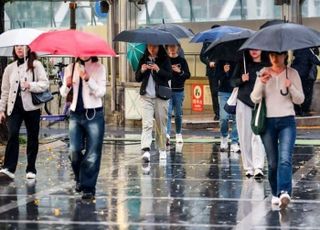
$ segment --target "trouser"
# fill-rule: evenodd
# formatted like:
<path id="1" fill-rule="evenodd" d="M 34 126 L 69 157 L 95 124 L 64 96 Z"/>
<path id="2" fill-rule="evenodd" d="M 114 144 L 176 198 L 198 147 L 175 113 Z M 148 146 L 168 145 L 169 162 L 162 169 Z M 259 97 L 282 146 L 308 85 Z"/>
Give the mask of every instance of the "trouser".
<path id="1" fill-rule="evenodd" d="M 157 98 L 149 98 L 145 96 L 140 96 L 141 105 L 142 125 L 141 148 L 143 150 L 150 150 L 152 141 L 153 119 L 155 119 L 155 135 L 156 145 L 159 150 L 166 151 L 166 134 L 168 111 L 168 101 Z"/>
<path id="2" fill-rule="evenodd" d="M 5 152 L 5 156 L 3 168 L 7 168 L 11 173 L 15 173 L 18 161 L 19 153 L 19 131 L 24 120 L 27 132 L 27 165 L 26 172 L 31 172 L 36 174 L 36 169 L 35 165 L 38 152 L 39 139 L 40 119 L 40 111 L 39 109 L 32 111 L 24 111 L 22 101 L 20 96 L 17 97 L 12 114 L 8 118 L 8 128 L 9 134 L 8 141 Z"/>
<path id="3" fill-rule="evenodd" d="M 218 91 L 218 85 L 215 85 L 215 84 L 214 80 L 212 76 L 208 76 L 209 84 L 211 95 L 213 110 L 214 114 L 217 116 L 219 116 L 220 112 L 219 106 Z"/>
<path id="4" fill-rule="evenodd" d="M 170 100 L 169 101 L 168 115 L 167 128 L 167 133 L 170 137 L 171 129 L 171 120 L 172 112 L 174 109 L 176 134 L 181 134 L 182 126 L 182 119 L 183 107 L 184 95 L 184 91 L 180 91 L 182 92 L 172 92 L 172 96 Z"/>
<path id="5" fill-rule="evenodd" d="M 296 136 L 296 124 L 294 116 L 287 116 L 289 117 L 269 118 L 266 119 L 266 131 L 261 136 L 265 149 L 268 161 L 268 177 L 271 189 L 273 196 L 279 196 L 280 193 L 286 192 L 290 194 L 292 193 L 292 156 L 293 154 Z"/>
<path id="6" fill-rule="evenodd" d="M 261 139 L 259 135 L 255 135 L 252 131 L 251 126 L 252 112 L 252 108 L 251 108 L 239 100 L 237 100 L 236 113 L 236 119 L 237 127 L 239 138 L 241 153 L 243 166 L 244 170 L 249 170 L 253 171 L 255 169 L 263 169 L 264 167 L 265 150 Z"/>
<path id="7" fill-rule="evenodd" d="M 91 114 L 88 116 L 90 119 L 87 118 L 86 113 L 75 113 L 71 112 L 69 122 L 70 148 L 70 156 L 72 168 L 75 175 L 75 179 L 80 185 L 81 189 L 85 192 L 90 192 L 95 194 L 95 188 L 100 168 L 101 157 L 102 153 L 102 147 L 104 134 L 104 130 L 105 124 L 103 110 L 95 111 L 95 117 Z M 83 148 L 85 149 L 84 153 L 82 152 Z"/>

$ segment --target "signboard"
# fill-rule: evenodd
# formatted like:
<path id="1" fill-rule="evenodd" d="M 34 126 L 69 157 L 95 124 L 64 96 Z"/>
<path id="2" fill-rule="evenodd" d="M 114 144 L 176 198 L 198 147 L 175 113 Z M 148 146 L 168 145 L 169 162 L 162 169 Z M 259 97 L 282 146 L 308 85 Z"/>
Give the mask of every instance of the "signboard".
<path id="1" fill-rule="evenodd" d="M 192 111 L 201 112 L 203 111 L 204 107 L 204 88 L 203 84 L 192 84 Z"/>

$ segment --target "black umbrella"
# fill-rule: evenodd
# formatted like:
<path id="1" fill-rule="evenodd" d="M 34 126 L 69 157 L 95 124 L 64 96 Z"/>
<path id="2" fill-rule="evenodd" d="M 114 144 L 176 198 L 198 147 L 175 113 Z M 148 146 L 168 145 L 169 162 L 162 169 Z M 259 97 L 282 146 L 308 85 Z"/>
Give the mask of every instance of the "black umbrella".
<path id="1" fill-rule="evenodd" d="M 209 59 L 218 60 L 222 60 L 235 61 L 239 60 L 242 56 L 242 52 L 238 52 L 239 49 L 248 38 L 253 35 L 255 31 L 247 29 L 243 31 L 235 33 L 230 33 L 222 34 L 219 38 L 212 42 L 206 50 L 205 49 L 205 54 L 206 54 L 211 58 Z"/>
<path id="2" fill-rule="evenodd" d="M 170 33 L 163 31 L 151 28 L 138 28 L 140 29 L 131 30 L 127 30 L 123 31 L 114 37 L 113 41 L 119 41 L 128 42 L 141 43 L 157 45 L 172 44 L 177 44 L 179 43 L 176 37 Z"/>
<path id="3" fill-rule="evenodd" d="M 298 49 L 314 47 L 320 46 L 320 32 L 317 31 L 302 25 L 290 23 L 283 23 L 270 26 L 258 31 L 245 42 L 240 48 L 240 50 L 247 49 L 257 49 L 265 51 L 281 52 Z"/>
<path id="4" fill-rule="evenodd" d="M 267 21 L 258 28 L 260 29 L 264 29 L 262 28 L 268 27 L 274 25 L 286 23 L 286 21 L 279 19 L 275 19 Z"/>
<path id="5" fill-rule="evenodd" d="M 153 27 L 152 28 L 168 32 L 172 34 L 177 38 L 179 39 L 182 38 L 189 38 L 194 36 L 194 33 L 185 27 L 180 25 L 174 24 L 168 24 L 164 23 Z"/>

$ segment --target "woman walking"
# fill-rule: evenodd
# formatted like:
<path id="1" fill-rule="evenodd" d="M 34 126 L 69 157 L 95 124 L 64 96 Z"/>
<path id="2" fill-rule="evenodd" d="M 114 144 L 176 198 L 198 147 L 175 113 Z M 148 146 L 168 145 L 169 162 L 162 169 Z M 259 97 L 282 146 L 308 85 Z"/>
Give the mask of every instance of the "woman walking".
<path id="1" fill-rule="evenodd" d="M 8 142 L 6 147 L 4 163 L 3 167 L 0 171 L 0 176 L 9 180 L 14 179 L 18 161 L 19 153 L 19 133 L 23 120 L 25 124 L 27 132 L 27 158 L 26 179 L 35 179 L 37 174 L 36 165 L 37 153 L 38 155 L 40 120 L 40 109 L 43 105 L 34 105 L 32 102 L 31 92 L 39 93 L 48 89 L 49 83 L 45 70 L 41 63 L 36 59 L 36 55 L 26 46 L 16 45 L 13 50 L 14 61 L 5 68 L 2 80 L 0 106 L 0 123 L 7 119 L 9 134 Z"/>
<path id="2" fill-rule="evenodd" d="M 264 173 L 263 173 L 265 154 L 264 148 L 260 136 L 253 133 L 250 124 L 251 124 L 252 110 L 255 104 L 250 100 L 250 95 L 254 87 L 256 79 L 256 73 L 266 66 L 267 60 L 262 61 L 261 50 L 250 50 L 245 52 L 245 67 L 239 63 L 235 72 L 232 78 L 232 85 L 235 87 L 239 87 L 238 94 L 237 104 L 236 109 L 236 120 L 241 152 L 243 167 L 245 171 L 245 175 L 248 177 L 254 176 L 255 179 L 260 179 L 264 177 Z"/>
<path id="3" fill-rule="evenodd" d="M 73 98 L 70 108 L 69 130 L 70 142 L 70 156 L 72 168 L 75 176 L 76 186 L 76 192 L 82 192 L 82 199 L 94 199 L 96 190 L 96 184 L 99 172 L 102 152 L 102 148 L 104 133 L 104 125 L 105 125 L 102 99 L 106 92 L 106 74 L 104 66 L 98 62 L 98 57 L 79 57 L 76 63 L 72 63 L 66 68 L 64 81 L 60 90 L 61 96 L 66 97 L 72 89 Z"/>
<path id="4" fill-rule="evenodd" d="M 168 101 L 159 95 L 159 87 L 169 87 L 169 81 L 172 77 L 172 69 L 170 61 L 163 46 L 158 45 L 148 44 L 145 52 L 143 56 L 140 60 L 136 74 L 136 82 L 142 82 L 140 89 L 142 113 L 142 132 L 141 141 L 142 157 L 143 161 L 148 162 L 150 161 L 150 153 L 152 140 L 153 118 L 155 118 L 156 127 L 155 133 L 156 145 L 159 150 L 159 159 L 166 159 L 166 130 L 168 111 Z"/>
<path id="5" fill-rule="evenodd" d="M 172 77 L 171 81 L 172 95 L 171 99 L 169 101 L 168 118 L 167 127 L 167 145 L 170 144 L 171 122 L 172 110 L 174 110 L 175 119 L 176 143 L 183 143 L 182 130 L 182 116 L 183 112 L 184 90 L 184 84 L 186 80 L 190 78 L 190 74 L 188 65 L 185 59 L 179 56 L 178 54 L 180 47 L 179 45 L 166 45 L 168 55 L 169 55 L 172 67 Z"/>
<path id="6" fill-rule="evenodd" d="M 251 98 L 254 103 L 259 103 L 264 96 L 267 110 L 266 119 L 266 130 L 261 136 L 267 156 L 268 162 L 268 177 L 272 193 L 272 204 L 278 204 L 281 209 L 286 208 L 290 201 L 290 197 L 292 192 L 292 156 L 294 148 L 296 136 L 296 129 L 294 104 L 301 104 L 304 100 L 304 96 L 300 78 L 298 72 L 292 68 L 286 66 L 287 52 L 276 53 L 272 51 L 269 55 L 271 66 L 262 69 L 257 79 L 252 93 Z"/>

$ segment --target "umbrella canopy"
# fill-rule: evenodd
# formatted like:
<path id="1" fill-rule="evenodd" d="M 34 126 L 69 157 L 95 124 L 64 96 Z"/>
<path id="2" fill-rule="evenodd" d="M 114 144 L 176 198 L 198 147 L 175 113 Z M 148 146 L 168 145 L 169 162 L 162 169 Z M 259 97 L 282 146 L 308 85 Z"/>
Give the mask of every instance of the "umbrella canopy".
<path id="1" fill-rule="evenodd" d="M 265 23 L 260 26 L 260 29 L 262 29 L 269 26 L 280 24 L 286 23 L 286 21 L 279 19 L 273 19 L 275 20 L 270 20 L 265 22 Z"/>
<path id="2" fill-rule="evenodd" d="M 196 43 L 207 42 L 212 42 L 220 38 L 225 36 L 227 34 L 233 34 L 242 33 L 245 31 L 251 31 L 252 33 L 252 30 L 246 28 L 231 26 L 221 26 L 211 29 L 201 32 L 197 33 L 191 40 L 190 42 Z"/>
<path id="3" fill-rule="evenodd" d="M 117 35 L 115 36 L 114 41 L 119 41 L 137 43 L 151 44 L 156 45 L 173 44 L 177 44 L 179 43 L 176 37 L 170 33 L 152 28 L 138 28 L 140 29 L 130 30 L 126 30 L 121 32 Z"/>
<path id="4" fill-rule="evenodd" d="M 164 23 L 153 27 L 152 28 L 168 32 L 172 34 L 177 38 L 179 39 L 182 38 L 189 38 L 194 36 L 194 33 L 185 27 L 180 25 L 174 24 L 168 24 Z"/>
<path id="5" fill-rule="evenodd" d="M 266 51 L 283 52 L 285 51 L 298 49 L 320 46 L 320 33 L 312 29 L 302 25 L 290 23 L 283 23 L 269 26 L 257 32 L 251 37 L 241 46 L 240 50 L 247 49 L 258 49 Z"/>
<path id="6" fill-rule="evenodd" d="M 138 67 L 139 62 L 145 51 L 146 47 L 146 45 L 142 43 L 128 43 L 127 46 L 127 57 L 128 61 L 132 67 L 134 71 L 136 71 Z"/>
<path id="7" fill-rule="evenodd" d="M 19 29 L 15 29 L 9 30 L 5 32 L 0 35 L 0 48 L 8 47 L 12 47 L 16 45 L 28 45 L 35 39 L 44 32 L 36 29 L 26 28 L 23 28 Z"/>
<path id="8" fill-rule="evenodd" d="M 233 33 L 229 33 L 221 34 L 219 38 L 212 42 L 209 46 L 205 51 L 205 54 L 209 56 L 211 58 L 209 59 L 217 60 L 221 60 L 236 61 L 240 59 L 242 57 L 241 52 L 237 52 L 242 45 L 247 39 L 248 38 L 253 35 L 255 31 L 247 29 L 240 32 Z"/>
<path id="9" fill-rule="evenodd" d="M 62 30 L 60 31 L 53 31 L 41 34 L 40 36 L 33 41 L 30 45 L 31 50 L 37 52 L 42 52 L 51 54 L 56 55 L 60 55 L 77 57 L 84 56 L 115 56 L 116 54 L 114 50 L 101 38 L 95 35 L 88 33 L 75 30 Z"/>

